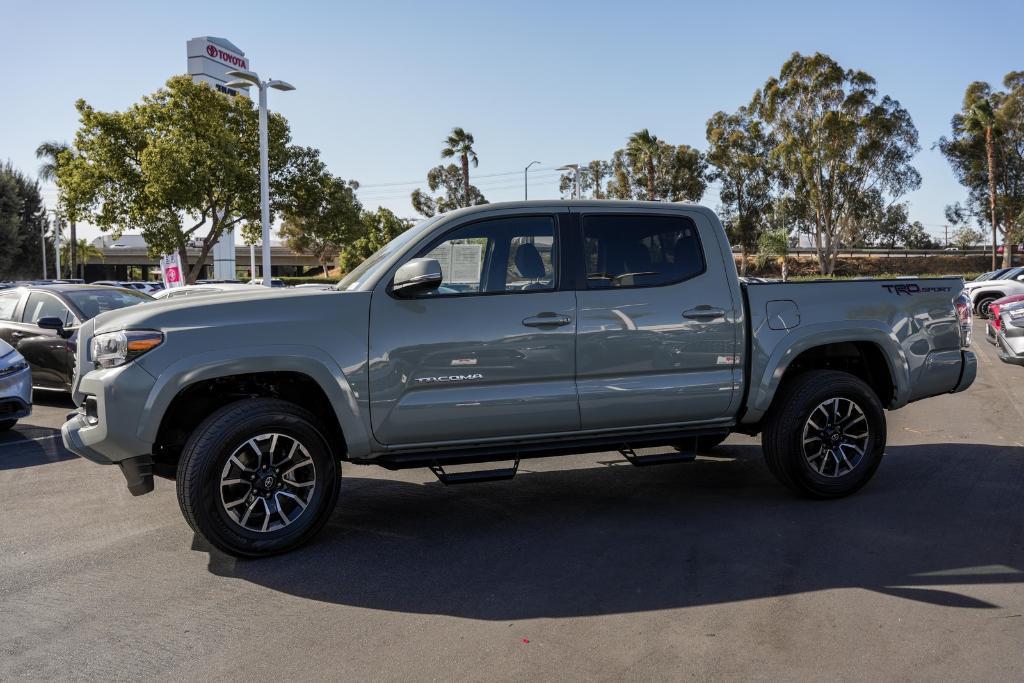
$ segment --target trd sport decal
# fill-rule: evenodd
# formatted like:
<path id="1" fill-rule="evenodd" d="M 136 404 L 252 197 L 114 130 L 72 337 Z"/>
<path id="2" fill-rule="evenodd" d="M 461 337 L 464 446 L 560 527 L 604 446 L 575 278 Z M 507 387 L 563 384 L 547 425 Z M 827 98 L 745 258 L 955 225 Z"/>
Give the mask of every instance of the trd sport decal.
<path id="1" fill-rule="evenodd" d="M 898 295 L 912 295 L 920 293 L 933 292 L 949 292 L 953 289 L 951 287 L 921 286 L 915 283 L 909 283 L 905 284 L 891 285 L 886 284 L 880 285 L 891 293 Z"/>

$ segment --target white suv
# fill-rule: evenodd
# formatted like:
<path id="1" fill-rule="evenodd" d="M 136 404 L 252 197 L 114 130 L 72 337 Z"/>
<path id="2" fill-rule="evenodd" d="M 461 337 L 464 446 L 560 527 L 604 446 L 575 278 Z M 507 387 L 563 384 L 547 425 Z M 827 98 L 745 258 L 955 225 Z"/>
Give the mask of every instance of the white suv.
<path id="1" fill-rule="evenodd" d="M 1016 267 L 1002 274 L 996 279 L 969 282 L 964 286 L 971 298 L 972 304 L 976 312 L 982 317 L 987 317 L 990 304 L 994 301 L 1005 296 L 1024 294 L 1024 267 Z"/>

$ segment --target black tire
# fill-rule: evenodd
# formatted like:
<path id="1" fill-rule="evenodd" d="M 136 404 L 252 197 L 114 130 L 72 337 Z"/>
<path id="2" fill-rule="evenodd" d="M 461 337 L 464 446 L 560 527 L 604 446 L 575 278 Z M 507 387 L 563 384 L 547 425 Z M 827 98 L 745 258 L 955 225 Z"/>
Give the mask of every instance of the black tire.
<path id="1" fill-rule="evenodd" d="M 995 295 L 990 295 L 979 298 L 975 306 L 978 316 L 982 318 L 988 318 L 989 309 L 990 304 L 1002 297 Z"/>
<path id="2" fill-rule="evenodd" d="M 239 557 L 262 557 L 291 550 L 306 542 L 320 530 L 336 507 L 340 481 L 338 463 L 326 441 L 315 417 L 303 408 L 286 401 L 267 398 L 252 398 L 230 404 L 214 412 L 196 428 L 183 449 L 177 472 L 177 496 L 182 513 L 194 531 L 220 550 Z M 278 512 L 278 524 L 284 524 L 281 528 L 264 531 L 245 528 L 226 508 L 227 502 L 222 500 L 222 476 L 232 455 L 251 440 L 271 432 L 300 443 L 312 461 L 315 483 L 304 508 L 297 514 L 292 509 L 292 519 L 284 523 L 284 515 Z M 256 495 L 269 496 L 273 493 L 260 494 L 253 484 L 248 484 L 250 494 L 246 501 L 255 501 Z M 271 452 L 270 467 L 275 455 Z M 285 474 L 278 481 L 285 482 Z"/>
<path id="3" fill-rule="evenodd" d="M 766 418 L 761 440 L 767 466 L 782 484 L 803 495 L 819 498 L 838 498 L 855 492 L 870 480 L 881 462 L 886 442 L 886 421 L 883 407 L 872 389 L 859 378 L 844 372 L 828 370 L 813 370 L 798 375 L 782 385 Z M 867 436 L 858 444 L 863 453 L 848 470 L 840 462 L 837 455 L 820 455 L 827 450 L 823 444 L 832 438 L 823 439 L 813 435 L 822 433 L 811 428 L 808 421 L 823 404 L 837 398 L 842 406 L 852 402 L 862 413 L 867 426 Z M 843 420 L 838 420 L 840 436 L 836 443 L 842 443 L 844 448 L 834 449 L 846 458 L 846 440 L 851 434 L 860 434 L 859 429 L 842 427 Z M 815 469 L 808 458 L 821 457 L 823 473 Z M 804 433 L 806 425 L 814 440 L 809 443 L 805 454 Z M 821 443 L 817 456 L 811 454 L 815 441 Z M 830 458 L 835 460 L 834 466 L 828 469 L 825 464 Z M 822 413 L 817 413 L 813 419 L 822 423 Z"/>
<path id="4" fill-rule="evenodd" d="M 4 420 L 0 421 L 0 431 L 4 431 L 9 430 L 15 426 L 17 422 L 17 419 L 11 419 L 9 420 Z"/>

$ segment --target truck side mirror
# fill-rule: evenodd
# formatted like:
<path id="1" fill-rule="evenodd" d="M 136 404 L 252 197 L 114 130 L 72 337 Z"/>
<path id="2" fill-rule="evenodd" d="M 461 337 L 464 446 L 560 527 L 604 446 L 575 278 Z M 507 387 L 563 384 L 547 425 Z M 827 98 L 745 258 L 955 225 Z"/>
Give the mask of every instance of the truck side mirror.
<path id="1" fill-rule="evenodd" d="M 39 328 L 55 330 L 60 337 L 66 339 L 71 336 L 64 327 L 63 322 L 60 318 L 54 317 L 44 317 L 37 320 L 36 323 Z"/>
<path id="2" fill-rule="evenodd" d="M 441 285 L 443 278 L 441 267 L 437 259 L 424 258 L 412 259 L 400 267 L 393 278 L 392 290 L 397 296 L 404 297 L 422 294 L 435 290 Z"/>

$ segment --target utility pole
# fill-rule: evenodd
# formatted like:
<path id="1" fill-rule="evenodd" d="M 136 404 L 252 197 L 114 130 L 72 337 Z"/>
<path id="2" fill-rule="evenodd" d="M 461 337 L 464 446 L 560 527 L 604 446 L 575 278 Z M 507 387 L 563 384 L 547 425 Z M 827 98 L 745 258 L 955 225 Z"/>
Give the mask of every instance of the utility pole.
<path id="1" fill-rule="evenodd" d="M 46 226 L 45 223 L 41 226 L 42 256 L 43 280 L 47 279 L 46 243 L 45 242 L 45 228 Z"/>
<path id="2" fill-rule="evenodd" d="M 944 227 L 945 233 L 945 247 L 949 247 L 949 225 L 945 223 Z"/>

